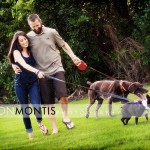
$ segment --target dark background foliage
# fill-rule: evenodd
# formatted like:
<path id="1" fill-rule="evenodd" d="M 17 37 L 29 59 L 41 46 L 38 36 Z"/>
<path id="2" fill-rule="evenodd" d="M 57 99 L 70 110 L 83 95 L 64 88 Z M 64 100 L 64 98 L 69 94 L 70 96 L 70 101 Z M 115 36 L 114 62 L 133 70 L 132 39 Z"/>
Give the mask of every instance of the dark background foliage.
<path id="1" fill-rule="evenodd" d="M 17 30 L 21 30 L 28 32 L 30 29 L 27 23 L 27 16 L 32 13 L 38 13 L 42 19 L 44 25 L 58 30 L 60 34 L 71 47 L 77 56 L 88 63 L 88 69 L 84 72 L 79 71 L 74 65 L 68 55 L 67 55 L 61 50 L 62 59 L 66 73 L 66 81 L 86 86 L 86 82 L 100 80 L 107 78 L 104 74 L 119 79 L 124 79 L 132 81 L 138 81 L 144 83 L 149 81 L 149 66 L 150 62 L 149 58 L 150 52 L 150 6 L 150 0 L 103 0 L 99 1 L 87 0 L 50 0 L 4 0 L 0 2 L 0 75 L 0 95 L 1 101 L 9 102 L 13 102 L 15 101 L 13 89 L 13 83 L 14 73 L 11 67 L 8 63 L 6 56 L 9 48 L 10 41 L 14 32 Z M 67 85 L 69 93 L 73 92 L 78 86 Z M 92 71 L 90 67 L 94 68 L 100 72 Z"/>

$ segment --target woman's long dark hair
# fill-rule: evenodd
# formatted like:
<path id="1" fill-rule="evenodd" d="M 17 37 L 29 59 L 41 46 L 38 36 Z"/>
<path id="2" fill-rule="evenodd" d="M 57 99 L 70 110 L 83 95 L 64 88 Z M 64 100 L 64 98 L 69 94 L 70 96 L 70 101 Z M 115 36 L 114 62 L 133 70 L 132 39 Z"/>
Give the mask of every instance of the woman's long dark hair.
<path id="1" fill-rule="evenodd" d="M 12 64 L 16 63 L 15 62 L 13 54 L 14 49 L 15 50 L 19 50 L 21 52 L 23 50 L 19 43 L 18 38 L 19 36 L 23 36 L 27 38 L 29 42 L 29 39 L 26 34 L 26 33 L 22 31 L 18 31 L 16 32 L 15 33 L 12 39 L 9 51 L 7 56 L 10 63 Z M 30 49 L 28 45 L 27 52 L 30 53 Z"/>

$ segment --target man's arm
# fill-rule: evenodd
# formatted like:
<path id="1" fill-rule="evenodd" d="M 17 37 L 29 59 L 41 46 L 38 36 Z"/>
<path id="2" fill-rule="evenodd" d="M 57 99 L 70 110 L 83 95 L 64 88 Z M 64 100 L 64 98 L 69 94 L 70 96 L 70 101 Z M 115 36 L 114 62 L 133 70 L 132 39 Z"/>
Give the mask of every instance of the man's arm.
<path id="1" fill-rule="evenodd" d="M 68 54 L 76 66 L 77 65 L 81 62 L 81 61 L 74 53 L 68 44 L 65 42 L 65 43 L 62 47 L 64 51 Z"/>
<path id="2" fill-rule="evenodd" d="M 22 72 L 19 66 L 18 66 L 14 64 L 12 64 L 12 67 L 15 73 L 16 74 L 20 74 L 20 72 Z"/>

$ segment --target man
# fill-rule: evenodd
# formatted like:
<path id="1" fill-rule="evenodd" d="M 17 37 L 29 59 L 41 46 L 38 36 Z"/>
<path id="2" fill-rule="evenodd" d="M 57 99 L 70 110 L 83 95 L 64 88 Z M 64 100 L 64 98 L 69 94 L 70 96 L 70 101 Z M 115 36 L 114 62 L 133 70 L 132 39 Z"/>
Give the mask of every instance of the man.
<path id="1" fill-rule="evenodd" d="M 61 47 L 71 58 L 76 66 L 77 65 L 82 61 L 73 53 L 73 52 L 68 44 L 66 43 L 55 29 L 49 28 L 42 25 L 42 22 L 40 18 L 37 14 L 32 14 L 28 16 L 28 23 L 29 25 L 32 30 L 27 34 L 30 40 L 31 44 L 31 50 L 37 64 L 37 69 L 41 70 L 42 71 L 46 74 L 64 81 L 65 80 L 64 73 L 64 69 L 61 60 L 60 52 L 57 48 L 57 46 Z M 43 103 L 48 105 L 50 108 L 55 102 L 55 97 L 57 97 L 61 105 L 63 116 L 63 122 L 66 126 L 69 129 L 74 127 L 74 126 L 73 122 L 71 122 L 68 116 L 68 104 L 67 91 L 66 86 L 64 82 L 60 82 L 56 80 L 48 80 L 45 78 L 39 80 L 40 87 L 41 91 L 41 95 Z M 54 116 L 50 116 L 53 128 L 53 132 L 54 134 L 58 132 L 56 125 L 56 121 Z M 18 68 L 14 67 L 13 67 L 16 72 Z"/>

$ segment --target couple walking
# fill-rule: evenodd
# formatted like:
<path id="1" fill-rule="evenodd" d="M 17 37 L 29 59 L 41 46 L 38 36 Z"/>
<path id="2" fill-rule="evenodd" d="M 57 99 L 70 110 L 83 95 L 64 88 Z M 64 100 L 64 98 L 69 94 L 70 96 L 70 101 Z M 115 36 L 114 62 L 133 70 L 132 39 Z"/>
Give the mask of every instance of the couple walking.
<path id="1" fill-rule="evenodd" d="M 67 91 L 65 83 L 53 80 L 52 79 L 48 80 L 44 76 L 45 74 L 65 81 L 63 64 L 62 66 L 60 53 L 57 47 L 61 47 L 71 58 L 75 65 L 78 65 L 81 61 L 73 52 L 69 45 L 65 42 L 56 30 L 42 25 L 42 21 L 37 14 L 32 14 L 28 16 L 28 23 L 32 31 L 26 34 L 22 31 L 17 31 L 13 36 L 8 54 L 8 58 L 16 74 L 15 79 L 15 92 L 19 102 L 24 111 L 28 104 L 28 97 L 29 95 L 33 107 L 37 109 L 39 113 L 35 113 L 38 125 L 41 130 L 44 134 L 48 134 L 48 129 L 42 122 L 41 108 L 40 104 L 41 102 L 46 105 L 49 111 L 55 102 L 55 97 L 57 97 L 61 105 L 63 118 L 63 122 L 69 129 L 74 127 L 74 123 L 70 119 L 68 116 L 68 104 Z M 23 113 L 23 119 L 26 130 L 30 139 L 34 138 L 33 137 L 31 121 L 29 115 Z M 57 128 L 55 115 L 51 115 L 51 112 L 49 116 L 53 129 L 52 134 L 58 133 L 58 128 Z"/>

